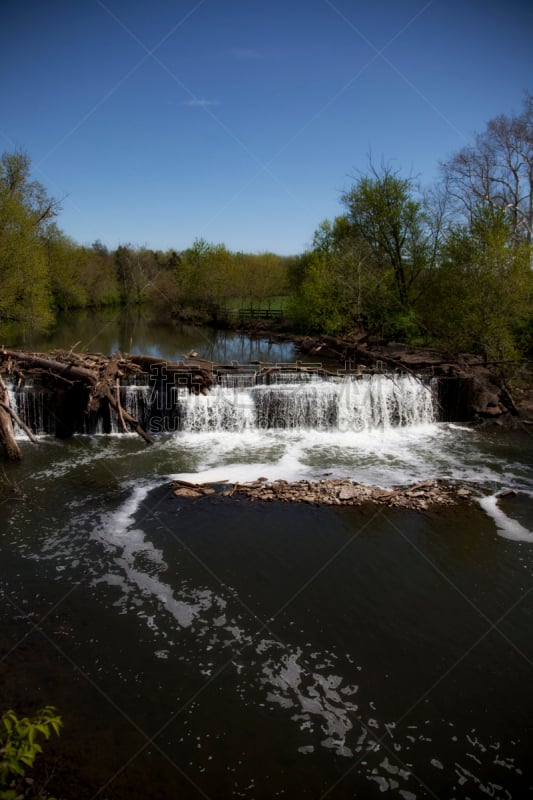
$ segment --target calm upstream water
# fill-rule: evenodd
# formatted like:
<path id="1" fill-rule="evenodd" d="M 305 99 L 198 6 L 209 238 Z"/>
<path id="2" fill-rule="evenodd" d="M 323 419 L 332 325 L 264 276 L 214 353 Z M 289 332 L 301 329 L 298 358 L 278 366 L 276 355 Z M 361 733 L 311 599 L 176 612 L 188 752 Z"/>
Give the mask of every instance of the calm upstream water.
<path id="1" fill-rule="evenodd" d="M 182 324 L 171 325 L 162 322 L 150 312 L 139 307 L 127 310 L 122 309 L 88 310 L 67 313 L 61 316 L 54 331 L 48 335 L 34 335 L 19 338 L 9 343 L 14 348 L 25 348 L 43 352 L 56 348 L 69 350 L 73 348 L 79 352 L 126 353 L 137 353 L 175 360 L 179 360 L 193 349 L 199 356 L 219 362 L 237 361 L 243 363 L 253 360 L 273 362 L 280 361 L 292 361 L 296 354 L 292 343 L 278 343 L 263 339 L 252 340 L 237 333 L 217 331 L 213 329 Z"/>
<path id="2" fill-rule="evenodd" d="M 53 745 L 57 758 L 56 776 L 63 797 L 154 798 L 524 798 L 533 795 L 532 745 L 533 741 L 533 477 L 531 437 L 525 432 L 486 432 L 434 421 L 427 387 L 419 391 L 408 381 L 377 379 L 366 384 L 281 384 L 256 395 L 244 386 L 222 388 L 211 398 L 186 399 L 181 429 L 159 434 L 151 447 L 134 435 L 78 436 L 64 442 L 45 435 L 37 446 L 24 442 L 24 463 L 4 466 L 0 526 L 0 586 L 3 596 L 0 683 L 2 706 L 27 711 L 51 702 L 64 714 L 65 731 Z M 386 487 L 436 477 L 462 480 L 475 488 L 478 499 L 470 506 L 432 513 L 253 503 L 214 495 L 196 499 L 176 498 L 169 485 L 172 478 L 220 483 L 265 478 L 319 479 L 328 474 Z M 159 331 L 143 320 L 125 348 L 108 325 L 109 346 L 96 338 L 86 349 L 148 352 L 174 358 L 190 349 L 216 359 L 290 361 L 297 357 L 291 347 L 196 331 Z M 88 334 L 79 328 L 53 343 L 68 347 Z"/>

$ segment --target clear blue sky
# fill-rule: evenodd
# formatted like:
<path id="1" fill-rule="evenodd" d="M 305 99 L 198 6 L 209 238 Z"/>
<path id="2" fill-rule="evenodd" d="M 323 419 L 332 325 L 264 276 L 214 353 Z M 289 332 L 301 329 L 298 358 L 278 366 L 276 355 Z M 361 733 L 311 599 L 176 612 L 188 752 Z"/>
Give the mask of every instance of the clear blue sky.
<path id="1" fill-rule="evenodd" d="M 32 159 L 34 174 L 54 197 L 64 198 L 59 227 L 83 245 L 99 239 L 112 248 L 122 243 L 184 250 L 198 236 L 236 250 L 296 253 L 307 247 L 320 220 L 340 214 L 339 193 L 351 184 L 353 174 L 368 167 L 368 153 L 429 185 L 438 175 L 438 163 L 469 142 L 496 114 L 519 112 L 525 89 L 533 89 L 533 1 L 527 0 L 279 0 L 21 0 L 14 4 L 2 0 L 0 11 L 0 150 L 24 149 Z"/>

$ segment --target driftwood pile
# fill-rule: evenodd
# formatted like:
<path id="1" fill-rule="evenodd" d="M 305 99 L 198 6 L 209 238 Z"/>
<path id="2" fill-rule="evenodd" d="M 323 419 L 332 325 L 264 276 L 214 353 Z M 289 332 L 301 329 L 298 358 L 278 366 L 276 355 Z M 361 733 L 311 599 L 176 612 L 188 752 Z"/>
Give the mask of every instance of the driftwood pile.
<path id="1" fill-rule="evenodd" d="M 277 480 L 270 482 L 264 477 L 253 482 L 228 484 L 196 484 L 178 480 L 173 481 L 172 487 L 175 497 L 196 498 L 217 494 L 224 497 L 239 495 L 247 497 L 250 501 L 273 502 L 291 502 L 321 505 L 344 506 L 359 506 L 369 504 L 420 511 L 424 511 L 436 506 L 449 506 L 464 502 L 470 501 L 474 493 L 469 487 L 436 480 L 428 480 L 413 485 L 400 487 L 389 490 L 354 482 L 348 479 L 325 479 L 318 481 L 301 480 L 296 482 Z"/>
<path id="2" fill-rule="evenodd" d="M 32 433 L 17 416 L 16 410 L 10 406 L 8 391 L 1 375 L 20 386 L 28 377 L 46 379 L 48 384 L 66 390 L 73 390 L 71 402 L 79 402 L 81 396 L 86 412 L 97 411 L 102 402 L 106 402 L 117 414 L 124 431 L 128 426 L 148 443 L 152 443 L 152 439 L 135 419 L 120 404 L 120 381 L 132 375 L 149 374 L 155 379 L 171 382 L 179 377 L 180 385 L 185 386 L 192 392 L 207 393 L 214 382 L 213 375 L 208 370 L 191 363 L 183 362 L 176 363 L 144 356 L 114 354 L 108 357 L 101 354 L 77 354 L 70 351 L 57 350 L 47 354 L 38 354 L 0 349 L 0 446 L 10 460 L 21 460 L 21 451 L 14 434 L 13 423 L 18 424 L 28 435 L 32 441 L 37 441 Z"/>

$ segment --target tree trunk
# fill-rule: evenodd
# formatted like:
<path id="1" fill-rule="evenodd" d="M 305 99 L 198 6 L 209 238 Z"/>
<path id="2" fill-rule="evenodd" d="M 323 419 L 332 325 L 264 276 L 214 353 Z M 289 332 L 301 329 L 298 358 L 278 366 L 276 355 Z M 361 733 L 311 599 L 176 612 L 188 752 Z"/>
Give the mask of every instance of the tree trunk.
<path id="1" fill-rule="evenodd" d="M 7 409 L 9 409 L 9 399 L 6 387 L 0 375 L 0 445 L 4 451 L 8 459 L 12 461 L 20 461 L 22 457 L 21 451 L 14 434 L 14 432 L 11 415 Z"/>

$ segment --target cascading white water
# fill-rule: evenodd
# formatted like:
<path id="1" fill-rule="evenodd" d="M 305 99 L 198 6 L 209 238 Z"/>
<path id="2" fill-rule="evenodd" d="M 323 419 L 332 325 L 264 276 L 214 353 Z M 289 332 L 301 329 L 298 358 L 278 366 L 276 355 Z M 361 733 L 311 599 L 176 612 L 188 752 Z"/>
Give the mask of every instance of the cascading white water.
<path id="1" fill-rule="evenodd" d="M 255 428 L 255 408 L 251 390 L 245 391 L 217 386 L 207 395 L 185 395 L 179 398 L 178 403 L 181 429 L 191 432 L 216 431 L 240 432 Z"/>
<path id="2" fill-rule="evenodd" d="M 130 416 L 144 424 L 149 412 L 153 397 L 153 391 L 152 387 L 146 384 L 133 384 L 120 387 L 120 400 L 122 407 Z M 119 419 L 117 413 L 112 413 L 110 417 L 111 433 L 118 433 L 122 432 L 122 427 Z M 101 422 L 99 433 L 103 431 Z"/>
<path id="3" fill-rule="evenodd" d="M 184 396 L 179 399 L 181 429 L 187 431 L 238 431 L 275 428 L 354 431 L 429 423 L 435 420 L 434 400 L 431 388 L 412 376 L 397 376 L 373 375 L 360 378 L 348 377 L 326 381 L 313 379 L 297 383 L 276 383 L 272 385 L 251 386 L 247 389 L 218 386 L 207 396 Z"/>
<path id="4" fill-rule="evenodd" d="M 153 432 L 175 431 L 196 432 L 238 432 L 278 429 L 353 432 L 417 425 L 435 421 L 434 395 L 431 387 L 410 375 L 327 376 L 288 371 L 269 374 L 263 379 L 269 382 L 256 384 L 256 374 L 252 372 L 225 376 L 206 396 L 190 394 L 186 388 L 161 386 L 157 388 L 146 383 L 132 384 L 120 388 L 121 405 L 127 413 Z M 23 387 L 8 386 L 9 402 L 25 423 L 38 434 L 54 434 L 56 428 L 53 395 L 39 387 L 29 383 Z M 112 411 L 96 417 L 93 422 L 80 416 L 79 432 L 120 433 L 122 428 L 118 415 Z M 16 428 L 16 435 L 23 434 Z"/>
<path id="5" fill-rule="evenodd" d="M 45 395 L 41 389 L 36 389 L 32 381 L 26 381 L 25 385 L 17 388 L 12 384 L 7 384 L 8 399 L 10 406 L 17 414 L 22 421 L 29 426 L 36 435 L 41 435 L 47 433 L 47 417 L 49 416 L 44 399 Z M 16 423 L 14 423 L 14 432 L 16 437 L 25 437 L 24 433 Z"/>

